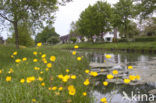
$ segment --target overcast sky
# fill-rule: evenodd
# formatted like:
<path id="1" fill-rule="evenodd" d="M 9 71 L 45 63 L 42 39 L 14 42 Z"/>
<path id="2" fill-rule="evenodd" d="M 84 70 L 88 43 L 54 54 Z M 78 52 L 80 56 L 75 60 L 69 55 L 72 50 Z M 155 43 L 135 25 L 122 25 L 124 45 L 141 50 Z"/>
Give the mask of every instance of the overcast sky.
<path id="1" fill-rule="evenodd" d="M 114 4 L 120 0 L 72 0 L 74 1 L 69 3 L 65 6 L 62 6 L 60 7 L 58 12 L 56 12 L 56 20 L 54 26 L 56 30 L 57 33 L 61 35 L 65 35 L 69 33 L 70 29 L 70 25 L 72 21 L 74 21 L 78 20 L 79 17 L 81 13 L 84 9 L 88 7 L 89 4 L 92 5 L 96 3 L 98 1 L 106 1 L 111 4 Z"/>
<path id="2" fill-rule="evenodd" d="M 66 6 L 60 6 L 58 11 L 56 13 L 55 23 L 54 26 L 56 30 L 57 33 L 62 36 L 63 35 L 65 35 L 69 33 L 70 29 L 70 25 L 72 21 L 74 21 L 78 20 L 79 17 L 81 13 L 84 9 L 88 7 L 89 4 L 92 5 L 96 3 L 98 1 L 106 1 L 111 4 L 113 4 L 119 1 L 120 0 L 73 0 L 73 1 L 69 3 L 68 2 Z M 2 30 L 0 30 L 0 36 L 3 36 L 5 40 L 8 37 L 6 36 L 10 34 L 8 30 L 8 27 L 4 27 L 6 28 Z"/>

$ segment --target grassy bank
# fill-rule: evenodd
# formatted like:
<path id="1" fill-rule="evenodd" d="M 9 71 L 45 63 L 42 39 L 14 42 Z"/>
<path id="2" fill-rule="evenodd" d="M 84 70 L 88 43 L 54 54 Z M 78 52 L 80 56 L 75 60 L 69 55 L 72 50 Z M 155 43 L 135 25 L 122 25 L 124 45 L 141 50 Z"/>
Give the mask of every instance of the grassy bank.
<path id="1" fill-rule="evenodd" d="M 86 59 L 84 58 L 80 61 L 77 60 L 77 56 L 81 56 L 79 54 L 75 55 L 71 55 L 71 53 L 67 51 L 63 51 L 57 50 L 54 49 L 49 47 L 33 48 L 26 48 L 17 50 L 13 47 L 1 46 L 0 44 L 0 103 L 30 103 L 34 102 L 39 103 L 88 103 L 92 102 L 88 95 L 83 97 L 83 92 L 87 92 L 87 87 L 82 84 L 87 77 L 84 71 L 88 68 L 88 63 Z M 58 78 L 59 77 L 57 76 L 61 74 L 68 77 L 68 76 L 75 75 L 77 79 L 73 78 L 74 79 L 70 78 L 69 79 L 65 78 L 63 79 L 67 79 L 67 83 Z M 72 93 L 74 94 L 70 95 L 69 93 L 68 86 L 73 85 L 75 89 L 74 89 Z M 50 61 L 49 58 L 51 56 L 55 56 L 57 60 L 53 61 Z M 48 63 L 52 63 L 52 67 L 48 67 L 50 69 L 47 69 L 47 65 Z M 16 51 L 17 51 L 17 55 L 13 56 L 11 58 L 11 55 Z M 38 53 L 37 55 L 33 55 L 34 50 Z M 36 62 L 32 62 L 35 58 L 39 61 Z M 15 62 L 18 58 L 22 61 L 17 61 L 18 63 Z M 47 54 L 45 55 L 47 56 L 42 58 L 43 54 Z M 24 60 L 21 59 L 25 58 L 28 59 L 23 61 Z M 65 70 L 69 68 L 69 72 Z M 39 67 L 35 70 L 34 67 Z M 43 64 L 43 60 L 44 58 L 44 62 Z M 47 63 L 45 61 L 46 58 Z M 62 87 L 63 89 L 59 88 Z"/>
<path id="2" fill-rule="evenodd" d="M 98 48 L 109 49 L 113 49 L 111 48 L 116 49 L 130 49 L 141 50 L 145 49 L 143 50 L 156 50 L 156 42 L 125 42 L 121 43 L 93 43 L 95 44 L 91 43 L 80 43 L 78 44 L 80 48 Z M 60 45 L 55 45 L 54 48 L 74 48 L 72 47 L 76 44 L 58 44 Z"/>

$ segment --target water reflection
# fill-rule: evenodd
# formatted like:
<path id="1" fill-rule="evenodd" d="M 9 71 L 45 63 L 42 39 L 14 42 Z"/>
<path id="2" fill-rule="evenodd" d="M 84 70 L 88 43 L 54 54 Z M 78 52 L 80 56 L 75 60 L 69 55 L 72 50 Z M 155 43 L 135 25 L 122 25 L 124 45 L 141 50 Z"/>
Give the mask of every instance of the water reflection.
<path id="1" fill-rule="evenodd" d="M 156 101 L 154 102 L 149 102 L 149 100 L 147 101 L 145 97 L 141 100 L 137 98 L 139 100 L 133 100 L 130 102 L 127 100 L 123 100 L 121 99 L 125 96 L 124 93 L 126 93 L 129 98 L 132 98 L 134 96 L 131 94 L 137 94 L 137 96 L 139 96 L 143 94 L 147 94 L 149 97 L 149 91 L 155 89 L 156 89 L 156 79 L 155 81 L 156 75 L 156 55 L 144 55 L 131 53 L 116 53 L 94 52 L 90 51 L 92 52 L 82 52 L 86 54 L 85 55 L 90 61 L 92 68 L 92 70 L 98 72 L 99 75 L 95 78 L 92 78 L 93 84 L 90 86 L 94 86 L 92 90 L 90 90 L 90 93 L 95 97 L 94 102 L 95 103 L 100 103 L 100 99 L 104 97 L 107 97 L 108 101 L 112 101 L 108 103 L 156 103 Z M 108 81 L 110 82 L 108 86 L 106 87 L 102 84 L 106 79 L 106 74 L 111 73 L 112 69 L 113 70 L 116 69 L 120 72 L 119 73 L 118 79 L 115 79 L 115 82 L 112 81 Z M 129 76 L 130 74 L 139 75 L 141 76 L 141 80 L 139 82 L 135 81 L 135 82 L 128 85 L 123 84 L 123 78 L 125 78 Z M 135 69 L 130 71 L 126 69 L 128 68 L 127 67 L 130 65 L 132 65 Z M 104 56 L 108 54 L 112 56 L 111 59 L 106 59 Z M 106 65 L 110 63 L 112 64 L 108 65 Z M 103 72 L 100 71 L 103 70 Z"/>

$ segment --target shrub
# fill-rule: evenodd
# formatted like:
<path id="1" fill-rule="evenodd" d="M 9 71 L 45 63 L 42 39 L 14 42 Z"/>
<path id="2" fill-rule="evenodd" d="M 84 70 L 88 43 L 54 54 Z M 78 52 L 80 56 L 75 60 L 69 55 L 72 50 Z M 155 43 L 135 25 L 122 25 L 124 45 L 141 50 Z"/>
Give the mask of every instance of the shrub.
<path id="1" fill-rule="evenodd" d="M 149 37 L 145 36 L 147 37 L 139 37 L 135 38 L 135 42 L 149 42 L 156 41 L 156 37 L 154 36 Z"/>
<path id="2" fill-rule="evenodd" d="M 121 39 L 116 40 L 119 42 L 127 42 L 129 41 L 125 38 L 121 38 Z"/>
<path id="3" fill-rule="evenodd" d="M 70 38 L 70 39 L 74 44 L 76 42 L 76 38 L 74 37 Z"/>
<path id="4" fill-rule="evenodd" d="M 50 44 L 57 44 L 59 41 L 59 37 L 54 36 L 50 36 L 52 37 L 48 38 L 47 42 Z"/>

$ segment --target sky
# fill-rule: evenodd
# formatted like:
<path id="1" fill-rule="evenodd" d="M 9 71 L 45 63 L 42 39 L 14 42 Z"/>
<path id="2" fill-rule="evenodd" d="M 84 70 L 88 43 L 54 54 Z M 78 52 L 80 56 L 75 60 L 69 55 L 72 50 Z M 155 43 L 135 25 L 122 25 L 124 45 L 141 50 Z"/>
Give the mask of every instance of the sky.
<path id="1" fill-rule="evenodd" d="M 73 1 L 68 3 L 64 6 L 59 6 L 59 10 L 56 12 L 56 16 L 54 25 L 52 26 L 54 26 L 57 33 L 62 36 L 63 35 L 65 35 L 69 33 L 70 29 L 70 25 L 72 21 L 74 21 L 78 20 L 79 17 L 82 11 L 86 10 L 84 9 L 86 8 L 90 5 L 92 5 L 96 3 L 98 1 L 106 1 L 111 4 L 114 4 L 120 0 L 73 0 Z M 7 39 L 8 35 L 10 35 L 9 29 L 6 27 L 2 30 L 0 26 L 0 36 L 3 36 L 4 39 Z"/>
<path id="2" fill-rule="evenodd" d="M 114 4 L 120 0 L 72 0 L 74 1 L 69 3 L 65 6 L 60 6 L 58 11 L 56 13 L 56 19 L 54 25 L 55 29 L 58 34 L 62 36 L 63 35 L 65 35 L 69 33 L 70 29 L 70 25 L 72 21 L 77 21 L 82 11 L 86 10 L 84 9 L 86 8 L 90 5 L 88 4 L 92 5 L 96 3 L 98 1 L 106 1 L 111 4 Z"/>

